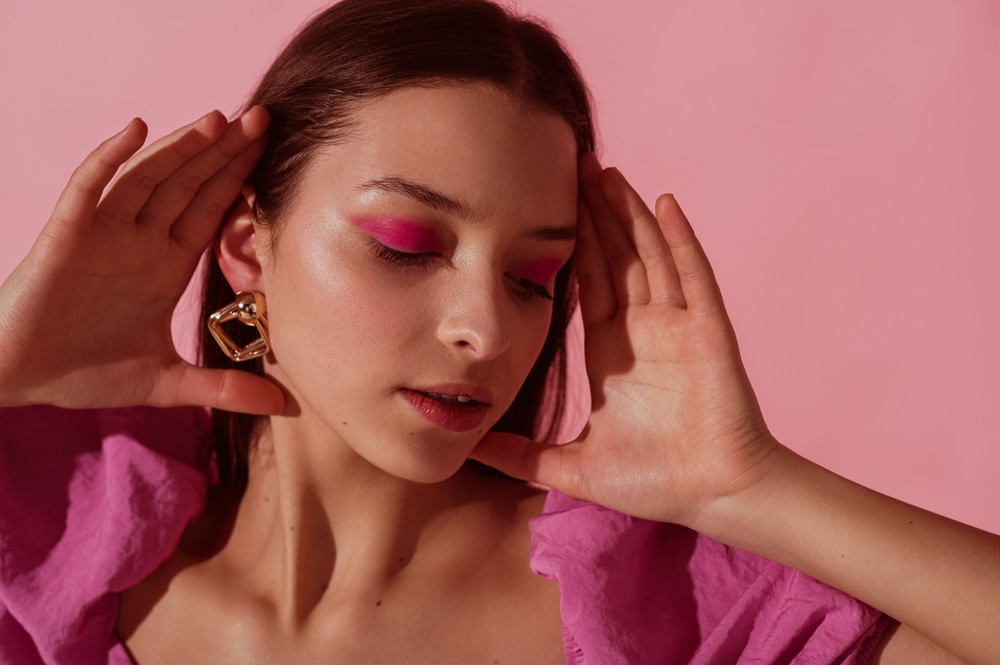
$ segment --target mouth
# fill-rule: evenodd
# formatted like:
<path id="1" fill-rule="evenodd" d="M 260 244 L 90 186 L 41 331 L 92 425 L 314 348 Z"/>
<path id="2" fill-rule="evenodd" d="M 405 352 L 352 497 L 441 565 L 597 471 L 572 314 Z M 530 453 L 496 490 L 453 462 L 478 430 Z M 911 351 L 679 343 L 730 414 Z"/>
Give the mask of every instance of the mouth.
<path id="1" fill-rule="evenodd" d="M 438 400 L 448 404 L 467 406 L 486 405 L 486 403 L 474 399 L 470 396 L 465 394 L 460 394 L 456 395 L 424 391 L 414 390 L 415 393 L 425 396 L 429 398 Z"/>
<path id="2" fill-rule="evenodd" d="M 486 391 L 477 388 L 456 386 L 431 389 L 402 389 L 402 394 L 408 403 L 429 423 L 439 428 L 457 432 L 472 431 L 481 425 L 489 411 L 491 398 Z"/>

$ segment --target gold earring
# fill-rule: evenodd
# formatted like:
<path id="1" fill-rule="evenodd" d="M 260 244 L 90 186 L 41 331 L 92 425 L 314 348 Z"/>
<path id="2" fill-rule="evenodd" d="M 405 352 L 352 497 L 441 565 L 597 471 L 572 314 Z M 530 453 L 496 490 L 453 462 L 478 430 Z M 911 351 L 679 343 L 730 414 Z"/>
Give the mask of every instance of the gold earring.
<path id="1" fill-rule="evenodd" d="M 237 294 L 234 302 L 212 314 L 208 320 L 209 330 L 221 349 L 234 361 L 240 362 L 267 354 L 270 349 L 266 304 L 263 294 L 253 291 L 245 291 Z M 255 327 L 261 337 L 242 347 L 221 329 L 222 324 L 235 319 L 245 325 Z"/>

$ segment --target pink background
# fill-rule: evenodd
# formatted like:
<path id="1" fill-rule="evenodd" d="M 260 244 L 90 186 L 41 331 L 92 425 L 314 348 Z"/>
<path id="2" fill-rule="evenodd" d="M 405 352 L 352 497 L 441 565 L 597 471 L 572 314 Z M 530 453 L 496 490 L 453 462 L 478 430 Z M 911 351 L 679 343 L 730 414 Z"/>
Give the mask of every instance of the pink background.
<path id="1" fill-rule="evenodd" d="M 998 2 L 983 0 L 858 0 L 818 3 L 789 0 L 679 0 L 671 1 L 524 0 L 519 6 L 548 18 L 567 40 L 590 82 L 597 101 L 605 161 L 620 166 L 650 201 L 661 191 L 674 191 L 698 229 L 720 277 L 750 373 L 771 427 L 783 441 L 815 460 L 878 490 L 994 531 L 1000 531 L 1000 218 Z M 273 2 L 92 0 L 85 3 L 5 3 L 0 12 L 3 147 L 1 275 L 6 275 L 30 246 L 71 170 L 93 146 L 140 114 L 158 136 L 216 106 L 231 114 L 296 25 L 320 6 L 315 0 Z"/>

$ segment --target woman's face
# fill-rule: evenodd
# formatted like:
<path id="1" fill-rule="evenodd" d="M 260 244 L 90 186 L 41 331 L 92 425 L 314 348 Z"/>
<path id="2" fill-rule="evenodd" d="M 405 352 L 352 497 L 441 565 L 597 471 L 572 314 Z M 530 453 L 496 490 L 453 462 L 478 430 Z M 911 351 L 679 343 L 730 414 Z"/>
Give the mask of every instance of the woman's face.
<path id="1" fill-rule="evenodd" d="M 484 83 L 404 88 L 375 100 L 356 110 L 356 124 L 339 144 L 322 149 L 306 170 L 294 201 L 281 223 L 273 253 L 261 250 L 262 288 L 267 297 L 274 362 L 266 370 L 286 388 L 302 412 L 293 424 L 297 436 L 324 446 L 340 444 L 391 474 L 426 483 L 450 477 L 512 402 L 542 346 L 551 317 L 554 275 L 573 253 L 577 195 L 577 149 L 571 129 L 562 118 L 526 107 L 508 94 Z"/>

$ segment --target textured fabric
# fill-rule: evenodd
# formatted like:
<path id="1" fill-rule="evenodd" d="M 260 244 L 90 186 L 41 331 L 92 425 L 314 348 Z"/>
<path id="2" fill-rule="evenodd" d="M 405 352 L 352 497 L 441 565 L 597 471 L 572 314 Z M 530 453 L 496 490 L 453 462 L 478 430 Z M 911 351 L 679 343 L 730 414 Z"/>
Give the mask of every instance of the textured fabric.
<path id="1" fill-rule="evenodd" d="M 559 581 L 567 665 L 645 664 L 669 665 L 782 664 L 851 664 L 868 662 L 888 621 L 881 613 L 797 571 L 722 544 L 683 527 L 642 520 L 551 492 L 543 514 L 533 519 L 531 565 L 536 574 Z"/>
<path id="2" fill-rule="evenodd" d="M 133 409 L 82 411 L 33 407 L 0 410 L 0 664 L 128 665 L 129 656 L 113 634 L 120 592 L 149 575 L 174 552 L 184 528 L 204 506 L 208 482 L 203 445 L 204 413 L 196 409 Z M 567 665 L 655 664 L 864 663 L 886 624 L 876 611 L 795 571 L 723 545 L 681 527 L 639 520 L 551 492 L 543 514 L 531 520 L 531 565 L 537 574 L 559 580 Z"/>
<path id="3" fill-rule="evenodd" d="M 108 660 L 118 608 L 118 593 L 149 575 L 173 552 L 186 524 L 201 511 L 206 495 L 207 477 L 198 461 L 202 412 L 194 409 L 139 409 L 72 411 L 44 407 L 0 409 L 0 663 L 21 665 L 50 664 L 82 665 L 128 661 L 119 645 L 112 660 Z"/>

